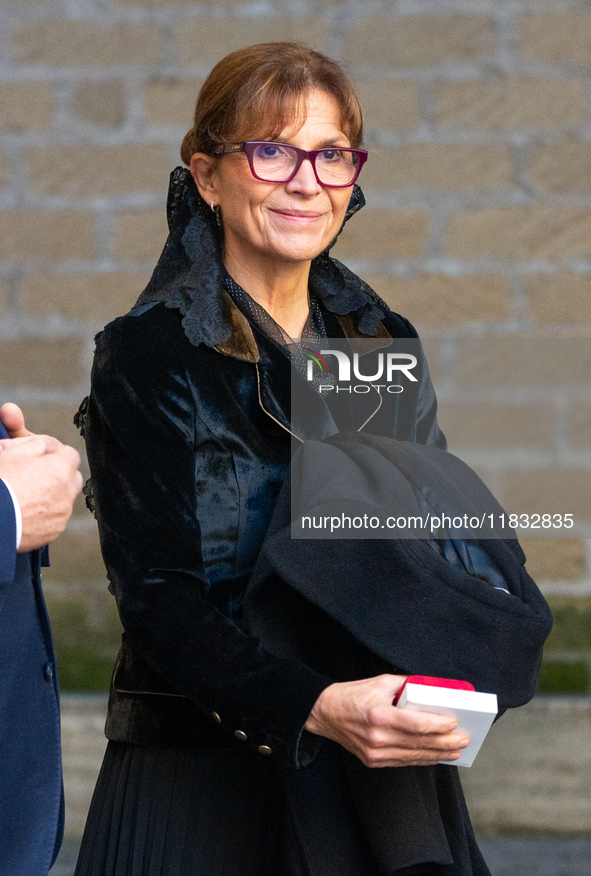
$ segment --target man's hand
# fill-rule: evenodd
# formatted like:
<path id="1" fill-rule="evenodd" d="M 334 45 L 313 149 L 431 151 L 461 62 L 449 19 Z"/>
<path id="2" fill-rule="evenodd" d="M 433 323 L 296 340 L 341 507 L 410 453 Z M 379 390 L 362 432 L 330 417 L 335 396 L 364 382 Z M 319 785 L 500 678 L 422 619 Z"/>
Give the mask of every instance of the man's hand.
<path id="1" fill-rule="evenodd" d="M 415 765 L 432 765 L 441 760 L 457 760 L 461 749 L 470 744 L 466 733 L 454 733 L 458 722 L 452 717 L 395 708 L 392 703 L 406 676 L 384 674 L 377 677 L 330 685 L 320 694 L 304 726 L 309 731 L 334 740 L 357 756 L 368 767 L 393 767 Z"/>
<path id="2" fill-rule="evenodd" d="M 48 436 L 39 435 L 19 438 L 0 440 L 0 476 L 10 485 L 18 500 L 22 515 L 23 529 L 19 552 L 25 552 L 44 546 L 61 535 L 71 514 L 74 501 L 82 486 L 82 477 L 79 471 L 80 457 L 76 450 Z M 24 418 L 21 424 L 16 423 L 17 429 L 24 428 Z"/>
<path id="3" fill-rule="evenodd" d="M 23 413 L 19 406 L 13 403 L 5 403 L 0 409 L 0 419 L 5 428 L 8 433 L 10 438 L 22 438 L 31 436 L 32 434 L 26 427 Z"/>

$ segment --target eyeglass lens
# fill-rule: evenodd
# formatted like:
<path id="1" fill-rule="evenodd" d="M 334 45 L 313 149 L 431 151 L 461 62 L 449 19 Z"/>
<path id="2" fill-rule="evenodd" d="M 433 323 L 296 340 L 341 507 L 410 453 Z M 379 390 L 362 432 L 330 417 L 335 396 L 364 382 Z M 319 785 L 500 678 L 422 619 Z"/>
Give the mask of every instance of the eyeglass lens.
<path id="1" fill-rule="evenodd" d="M 284 181 L 289 178 L 298 160 L 298 154 L 293 148 L 287 145 L 266 143 L 257 145 L 253 151 L 252 156 L 253 168 L 256 175 L 264 181 Z M 336 149 L 326 149 L 316 154 L 315 165 L 317 175 L 320 182 L 329 185 L 348 185 L 354 178 L 357 171 L 358 157 L 355 153 L 343 151 Z"/>

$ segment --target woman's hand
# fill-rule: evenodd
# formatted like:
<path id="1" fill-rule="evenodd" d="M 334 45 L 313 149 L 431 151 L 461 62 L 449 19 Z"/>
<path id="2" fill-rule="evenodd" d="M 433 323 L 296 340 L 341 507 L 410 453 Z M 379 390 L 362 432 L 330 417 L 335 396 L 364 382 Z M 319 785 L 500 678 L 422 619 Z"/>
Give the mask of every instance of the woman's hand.
<path id="1" fill-rule="evenodd" d="M 454 760 L 460 757 L 460 750 L 469 744 L 469 737 L 464 733 L 454 733 L 458 722 L 452 717 L 396 708 L 392 705 L 396 694 L 405 680 L 405 676 L 385 674 L 372 678 L 329 685 L 319 696 L 304 726 L 309 731 L 336 741 L 359 758 L 367 767 L 392 767 L 435 764 L 441 760 Z"/>

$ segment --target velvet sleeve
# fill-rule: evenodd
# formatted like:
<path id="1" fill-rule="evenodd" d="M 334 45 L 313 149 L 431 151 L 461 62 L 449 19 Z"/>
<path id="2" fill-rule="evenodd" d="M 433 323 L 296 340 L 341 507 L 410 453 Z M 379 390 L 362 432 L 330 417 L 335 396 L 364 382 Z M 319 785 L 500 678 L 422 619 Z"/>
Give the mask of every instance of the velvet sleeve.
<path id="1" fill-rule="evenodd" d="M 298 661 L 277 657 L 262 649 L 257 638 L 245 634 L 208 601 L 195 499 L 195 422 L 199 415 L 193 384 L 215 378 L 215 374 L 189 375 L 179 351 L 152 321 L 130 316 L 115 321 L 98 337 L 85 431 L 103 555 L 124 628 L 131 644 L 149 666 L 208 715 L 217 712 L 228 729 L 243 729 L 252 748 L 268 745 L 277 761 L 298 768 L 298 745 L 303 726 L 320 692 L 332 682 Z"/>

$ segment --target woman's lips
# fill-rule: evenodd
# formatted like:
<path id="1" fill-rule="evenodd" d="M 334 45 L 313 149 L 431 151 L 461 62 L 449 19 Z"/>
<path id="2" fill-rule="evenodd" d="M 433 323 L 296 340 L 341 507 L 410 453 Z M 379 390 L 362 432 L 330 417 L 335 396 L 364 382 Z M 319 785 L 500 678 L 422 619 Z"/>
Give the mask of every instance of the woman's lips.
<path id="1" fill-rule="evenodd" d="M 274 212 L 281 217 L 289 221 L 304 224 L 309 224 L 323 217 L 324 213 L 320 212 L 292 210 L 285 210 L 275 209 L 271 212 Z"/>

